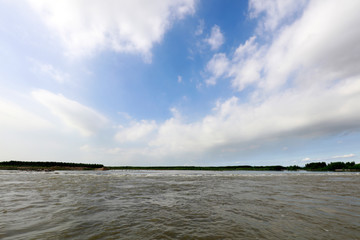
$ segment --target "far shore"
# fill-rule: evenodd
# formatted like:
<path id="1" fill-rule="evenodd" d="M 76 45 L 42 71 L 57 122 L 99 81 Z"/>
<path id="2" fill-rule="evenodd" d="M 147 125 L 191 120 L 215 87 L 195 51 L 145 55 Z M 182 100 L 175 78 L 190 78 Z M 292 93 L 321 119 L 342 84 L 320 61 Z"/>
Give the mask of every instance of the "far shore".
<path id="1" fill-rule="evenodd" d="M 0 170 L 9 170 L 32 171 L 42 171 L 46 172 L 55 171 L 86 171 L 93 170 L 97 171 L 114 170 L 186 170 L 209 171 L 298 171 L 302 170 L 309 171 L 324 171 L 347 172 L 360 172 L 360 164 L 355 164 L 355 162 L 349 162 L 345 163 L 341 162 L 337 162 L 326 164 L 325 162 L 309 163 L 305 167 L 293 166 L 289 166 L 285 167 L 280 165 L 266 166 L 252 166 L 248 165 L 236 166 L 105 166 L 101 164 L 68 163 L 62 162 L 47 162 L 15 161 L 9 161 L 5 162 L 0 162 Z"/>

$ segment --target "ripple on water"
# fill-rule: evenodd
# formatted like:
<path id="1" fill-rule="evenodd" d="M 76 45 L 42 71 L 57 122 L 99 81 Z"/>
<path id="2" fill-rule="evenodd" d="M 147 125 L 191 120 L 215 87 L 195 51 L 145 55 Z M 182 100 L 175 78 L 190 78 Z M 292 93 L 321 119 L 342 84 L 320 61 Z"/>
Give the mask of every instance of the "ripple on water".
<path id="1" fill-rule="evenodd" d="M 360 175 L 356 173 L 299 173 L 277 172 L 210 172 L 188 171 L 135 171 L 30 173 L 26 172 L 0 171 L 0 238 L 8 240 L 13 239 L 358 239 L 360 226 L 360 195 L 358 185 Z"/>

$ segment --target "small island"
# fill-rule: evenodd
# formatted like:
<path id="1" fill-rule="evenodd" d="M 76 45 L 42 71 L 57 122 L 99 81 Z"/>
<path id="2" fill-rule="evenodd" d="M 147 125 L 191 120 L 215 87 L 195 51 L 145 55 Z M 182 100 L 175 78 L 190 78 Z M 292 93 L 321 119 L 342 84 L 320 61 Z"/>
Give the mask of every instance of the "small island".
<path id="1" fill-rule="evenodd" d="M 252 166 L 248 165 L 230 166 L 105 166 L 101 164 L 70 163 L 62 162 L 17 161 L 5 161 L 0 163 L 0 170 L 13 170 L 36 171 L 49 171 L 72 170 L 80 171 L 81 170 L 193 170 L 216 171 L 236 171 L 240 170 L 247 171 L 297 171 L 301 170 L 310 171 L 335 171 L 339 172 L 344 171 L 360 171 L 360 164 L 355 164 L 355 162 L 332 162 L 327 164 L 326 162 L 315 162 L 309 163 L 302 167 L 296 165 L 284 167 L 280 165 L 266 166 Z"/>

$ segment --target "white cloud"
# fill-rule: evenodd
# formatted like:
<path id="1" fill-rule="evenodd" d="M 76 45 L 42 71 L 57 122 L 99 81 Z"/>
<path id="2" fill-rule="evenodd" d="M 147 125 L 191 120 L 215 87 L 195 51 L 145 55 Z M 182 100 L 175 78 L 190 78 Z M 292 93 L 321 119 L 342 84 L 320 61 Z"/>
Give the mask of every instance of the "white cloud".
<path id="1" fill-rule="evenodd" d="M 261 45 L 256 42 L 256 38 L 252 37 L 244 44 L 240 45 L 230 57 L 224 56 L 229 59 L 228 72 L 222 72 L 222 76 L 231 76 L 232 84 L 237 90 L 241 91 L 248 86 L 252 85 L 262 91 L 268 92 L 277 91 L 285 86 L 303 87 L 305 88 L 316 85 L 330 85 L 336 81 L 359 74 L 360 53 L 360 31 L 357 26 L 360 21 L 360 17 L 356 10 L 360 7 L 360 1 L 345 1 L 340 7 L 337 1 L 310 1 L 300 18 L 288 25 L 286 21 L 276 23 L 282 27 L 269 42 Z M 208 72 L 212 73 L 211 79 L 213 83 L 220 76 L 207 67 Z"/>
<path id="2" fill-rule="evenodd" d="M 340 7 L 337 1 L 312 1 L 301 18 L 289 27 L 284 29 L 279 36 L 275 40 L 267 52 L 264 64 L 264 71 L 267 77 L 263 87 L 267 89 L 272 89 L 280 87 L 288 81 L 291 81 L 290 76 L 294 75 L 295 84 L 308 87 L 314 84 L 328 83 L 360 73 L 358 66 L 360 59 L 359 54 L 360 48 L 360 44 L 358 40 L 360 36 L 360 31 L 357 26 L 360 20 L 360 17 L 355 9 L 360 7 L 360 3 L 356 1 L 344 1 Z"/>
<path id="3" fill-rule="evenodd" d="M 255 41 L 256 40 L 256 36 L 252 36 L 250 39 L 245 42 L 245 44 L 242 44 L 236 49 L 234 54 L 234 58 L 239 59 L 246 57 L 248 57 L 254 54 L 257 50 L 257 45 Z"/>
<path id="4" fill-rule="evenodd" d="M 209 38 L 205 39 L 205 40 L 210 46 L 212 50 L 217 50 L 224 42 L 224 37 L 221 31 L 219 26 L 215 25 L 214 25 L 211 30 L 211 34 Z"/>
<path id="5" fill-rule="evenodd" d="M 232 86 L 239 91 L 242 91 L 245 87 L 257 82 L 261 80 L 262 61 L 263 49 L 258 47 L 257 43 L 255 41 L 257 37 L 253 36 L 242 45 L 237 48 L 234 53 L 231 66 L 227 76 L 232 77 Z"/>
<path id="6" fill-rule="evenodd" d="M 331 159 L 337 159 L 348 158 L 352 158 L 356 156 L 355 154 L 346 154 L 344 155 L 336 156 L 332 156 Z"/>
<path id="7" fill-rule="evenodd" d="M 185 17 L 185 16 L 194 12 L 194 0 L 165 0 L 145 1 L 141 0 L 125 1 L 110 0 L 105 2 L 93 0 L 84 0 L 74 1 L 68 0 L 58 1 L 36 0 L 28 0 L 32 7 L 38 12 L 45 23 L 59 35 L 65 46 L 68 55 L 75 56 L 80 56 L 89 55 L 98 50 L 109 49 L 119 52 L 123 52 L 138 53 L 142 54 L 147 61 L 151 61 L 151 49 L 154 43 L 159 43 L 162 39 L 164 34 L 174 21 Z"/>
<path id="8" fill-rule="evenodd" d="M 224 53 L 218 53 L 217 55 L 216 53 L 208 63 L 206 67 L 206 71 L 212 75 L 207 79 L 206 80 L 206 84 L 209 85 L 215 85 L 218 79 L 224 76 L 225 73 L 227 73 L 229 65 L 229 61 Z"/>
<path id="9" fill-rule="evenodd" d="M 164 123 L 160 128 L 160 133 L 155 142 L 159 144 L 178 146 L 185 145 L 192 149 L 203 149 L 206 147 L 212 148 L 221 145 L 239 144 L 239 146 L 253 142 L 261 143 L 268 141 L 276 141 L 281 139 L 303 137 L 313 137 L 327 135 L 351 129 L 359 128 L 360 114 L 356 110 L 358 101 L 360 101 L 360 77 L 355 81 L 349 81 L 349 85 L 346 83 L 328 90 L 321 93 L 314 91 L 303 91 L 295 92 L 291 90 L 280 95 L 274 96 L 261 104 L 257 105 L 251 103 L 245 104 L 240 104 L 237 98 L 234 97 L 218 105 L 214 114 L 206 116 L 201 122 L 186 124 L 171 119 Z M 343 95 L 343 90 L 357 88 L 357 93 Z"/>
<path id="10" fill-rule="evenodd" d="M 309 1 L 307 0 L 274 0 L 270 1 L 266 0 L 249 0 L 249 12 L 250 18 L 256 18 L 261 16 L 261 21 L 259 21 L 258 31 L 273 31 L 280 25 L 282 21 L 290 18 L 294 16 L 297 12 L 302 10 L 304 5 Z"/>
<path id="11" fill-rule="evenodd" d="M 238 47 L 235 51 L 231 60 L 230 61 L 224 53 L 216 53 L 208 63 L 206 67 L 206 72 L 210 74 L 210 77 L 205 80 L 208 85 L 212 85 L 216 84 L 217 80 L 221 78 L 232 78 L 232 83 L 233 87 L 240 91 L 244 89 L 247 86 L 260 80 L 261 78 L 262 60 L 263 50 L 258 48 L 256 41 L 255 43 L 256 37 L 254 36 Z"/>
<path id="12" fill-rule="evenodd" d="M 156 130 L 157 126 L 157 124 L 153 121 L 148 121 L 142 120 L 144 121 L 137 122 L 133 122 L 130 127 L 125 128 L 123 127 L 118 131 L 115 137 L 116 140 L 121 143 L 128 142 L 137 142 L 135 141 L 142 142 L 148 140 L 149 140 L 149 136 Z"/>
<path id="13" fill-rule="evenodd" d="M 49 109 L 53 115 L 57 117 L 67 126 L 80 132 L 84 136 L 90 136 L 96 133 L 105 127 L 108 122 L 107 118 L 102 115 L 94 110 L 75 101 L 67 98 L 60 94 L 55 94 L 45 90 L 36 90 L 31 93 L 35 99 Z"/>

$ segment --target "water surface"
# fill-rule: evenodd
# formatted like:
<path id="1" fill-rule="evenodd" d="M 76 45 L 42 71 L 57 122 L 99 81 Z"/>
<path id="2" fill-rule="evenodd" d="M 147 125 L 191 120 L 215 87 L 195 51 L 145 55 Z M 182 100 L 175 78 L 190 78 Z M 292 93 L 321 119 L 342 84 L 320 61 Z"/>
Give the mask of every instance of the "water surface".
<path id="1" fill-rule="evenodd" d="M 243 171 L 223 172 L 189 171 L 107 171 L 103 172 L 89 171 L 38 172 L 0 171 L 0 239 L 129 239 L 360 239 L 360 173 L 332 173 L 284 172 L 249 172 Z"/>

